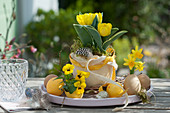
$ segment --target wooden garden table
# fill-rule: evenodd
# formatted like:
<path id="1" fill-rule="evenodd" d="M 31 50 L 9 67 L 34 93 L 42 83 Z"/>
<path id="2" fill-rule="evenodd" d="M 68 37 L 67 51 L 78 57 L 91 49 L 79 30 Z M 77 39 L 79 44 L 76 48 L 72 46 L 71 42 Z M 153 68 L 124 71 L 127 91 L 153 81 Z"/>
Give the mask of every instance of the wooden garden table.
<path id="1" fill-rule="evenodd" d="M 129 106 L 122 111 L 119 112 L 122 113 L 133 113 L 131 112 L 148 113 L 154 112 L 157 113 L 163 113 L 170 112 L 170 79 L 161 79 L 155 78 L 157 79 L 151 79 L 153 87 L 154 88 L 153 91 L 156 97 L 156 102 L 152 96 L 151 101 L 152 104 L 145 104 L 139 103 L 128 105 Z M 91 108 L 73 107 L 65 106 L 62 108 L 58 105 L 54 105 L 50 111 L 47 112 L 55 113 L 53 112 L 60 113 L 87 113 L 85 112 L 90 113 L 88 112 L 95 113 L 112 112 L 113 106 L 107 107 L 99 107 Z M 27 87 L 39 87 L 43 82 L 44 78 L 29 78 L 27 81 Z M 31 112 L 36 113 L 45 113 L 48 111 L 42 110 L 35 110 L 33 111 L 20 111 L 23 113 L 27 113 Z M 2 108 L 1 110 L 0 108 L 0 112 L 3 112 Z"/>

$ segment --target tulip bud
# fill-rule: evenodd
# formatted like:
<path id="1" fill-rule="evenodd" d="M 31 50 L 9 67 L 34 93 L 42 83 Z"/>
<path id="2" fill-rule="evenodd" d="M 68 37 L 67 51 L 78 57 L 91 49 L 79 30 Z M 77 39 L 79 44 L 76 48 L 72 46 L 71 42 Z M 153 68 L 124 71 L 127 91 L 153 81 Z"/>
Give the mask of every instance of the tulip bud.
<path id="1" fill-rule="evenodd" d="M 100 35 L 105 37 L 106 36 L 107 36 L 111 34 L 112 24 L 108 23 L 99 23 L 98 26 L 98 31 Z"/>

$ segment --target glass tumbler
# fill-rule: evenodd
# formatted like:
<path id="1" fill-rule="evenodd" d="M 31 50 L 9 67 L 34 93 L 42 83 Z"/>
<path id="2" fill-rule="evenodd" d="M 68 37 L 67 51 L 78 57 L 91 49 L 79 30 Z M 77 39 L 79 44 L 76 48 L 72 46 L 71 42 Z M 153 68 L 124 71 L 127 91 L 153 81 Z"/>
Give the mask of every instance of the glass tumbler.
<path id="1" fill-rule="evenodd" d="M 1 60 L 0 63 L 0 101 L 8 102 L 12 102 L 17 101 L 23 96 L 25 88 L 26 82 L 26 80 L 28 76 L 28 61 L 23 59 L 10 59 L 6 60 Z"/>

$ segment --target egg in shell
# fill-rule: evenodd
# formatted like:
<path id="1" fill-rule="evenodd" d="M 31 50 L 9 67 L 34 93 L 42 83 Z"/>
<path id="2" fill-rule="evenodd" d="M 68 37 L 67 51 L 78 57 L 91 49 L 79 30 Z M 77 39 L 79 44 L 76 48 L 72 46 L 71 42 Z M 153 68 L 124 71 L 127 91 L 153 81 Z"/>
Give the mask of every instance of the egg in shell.
<path id="1" fill-rule="evenodd" d="M 46 88 L 46 86 L 48 82 L 51 78 L 57 77 L 57 75 L 51 74 L 47 76 L 46 77 L 44 80 L 44 85 Z"/>
<path id="2" fill-rule="evenodd" d="M 128 75 L 125 79 L 124 84 L 124 89 L 128 91 L 126 92 L 130 95 L 135 95 L 139 92 L 141 91 L 141 85 L 140 81 L 136 75 L 134 74 L 130 74 L 132 75 Z"/>
<path id="3" fill-rule="evenodd" d="M 140 74 L 137 76 L 140 81 L 142 87 L 146 89 L 147 91 L 150 87 L 151 81 L 149 77 L 145 74 Z"/>
<path id="4" fill-rule="evenodd" d="M 55 79 L 58 77 L 53 77 L 55 78 L 51 78 L 48 82 L 46 86 L 47 92 L 54 95 L 60 96 L 63 92 L 63 88 L 62 88 L 64 84 L 63 80 L 61 79 Z"/>
<path id="5" fill-rule="evenodd" d="M 107 87 L 106 91 L 108 92 L 109 96 L 109 97 L 113 98 L 116 97 L 120 97 L 126 92 L 124 92 L 122 88 L 123 88 L 123 87 L 119 82 L 115 82 L 118 84 L 122 87 L 121 89 L 119 86 L 118 86 L 114 84 L 110 83 Z"/>
<path id="6" fill-rule="evenodd" d="M 106 91 L 108 94 L 110 98 L 119 97 L 120 97 L 127 91 L 123 91 L 123 88 L 122 90 L 123 86 L 118 82 L 115 83 L 119 84 L 122 88 L 121 88 L 118 86 L 114 84 L 110 83 L 105 84 L 99 87 L 99 92 L 104 91 Z"/>

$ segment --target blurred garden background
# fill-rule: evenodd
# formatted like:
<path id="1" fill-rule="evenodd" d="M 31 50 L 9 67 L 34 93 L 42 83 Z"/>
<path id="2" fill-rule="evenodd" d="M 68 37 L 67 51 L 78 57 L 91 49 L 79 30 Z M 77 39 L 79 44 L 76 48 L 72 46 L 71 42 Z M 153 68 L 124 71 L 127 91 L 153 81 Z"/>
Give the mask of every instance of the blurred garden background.
<path id="1" fill-rule="evenodd" d="M 29 44 L 27 46 L 31 45 L 35 48 L 37 48 L 37 50 L 33 55 L 28 48 L 19 48 L 23 53 L 20 57 L 27 59 L 29 62 L 29 77 L 44 77 L 50 73 L 59 74 L 59 71 L 64 64 L 70 61 L 69 60 L 68 56 L 70 52 L 70 48 L 73 43 L 74 38 L 78 37 L 73 27 L 73 23 L 77 23 L 76 19 L 76 15 L 80 13 L 97 12 L 103 12 L 104 17 L 102 22 L 107 22 L 112 23 L 113 27 L 117 27 L 121 30 L 126 30 L 129 32 L 123 36 L 115 41 L 114 40 L 113 46 L 116 51 L 116 60 L 119 66 L 117 73 L 117 75 L 122 75 L 128 72 L 128 68 L 123 66 L 124 60 L 130 52 L 132 48 L 134 48 L 137 44 L 140 48 L 144 48 L 143 52 L 145 56 L 142 61 L 145 61 L 145 69 L 143 72 L 147 74 L 149 77 L 162 78 L 170 78 L 170 0 L 0 0 L 0 53 L 2 59 L 3 53 L 5 46 L 5 38 L 8 37 L 8 43 L 15 37 L 14 47 L 21 47 L 17 45 L 24 45 L 25 43 Z M 13 20 L 12 25 L 10 25 L 11 19 Z M 8 36 L 6 35 L 8 32 Z"/>

